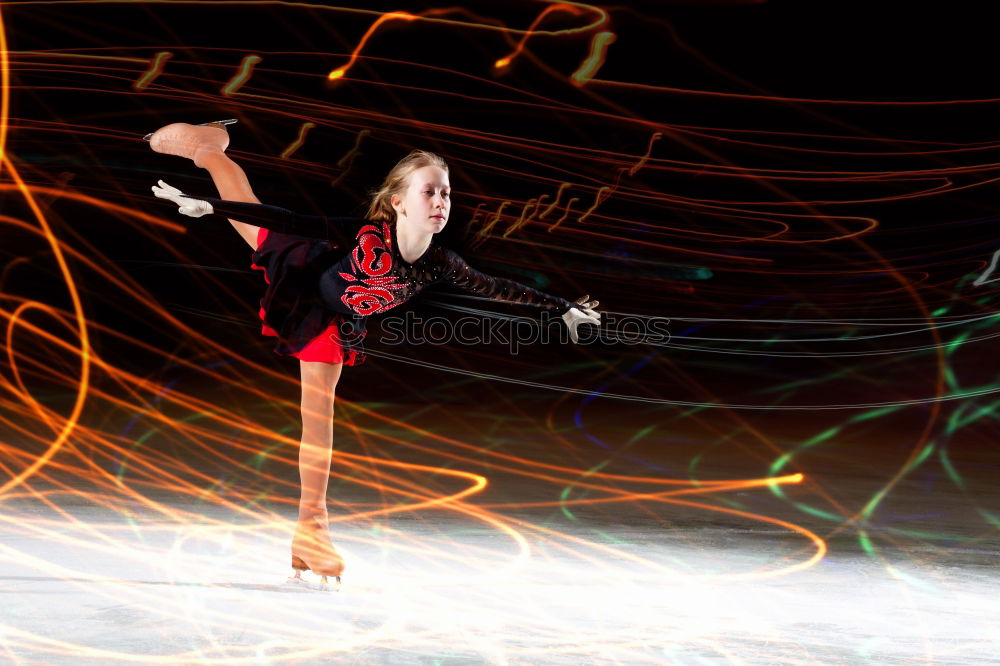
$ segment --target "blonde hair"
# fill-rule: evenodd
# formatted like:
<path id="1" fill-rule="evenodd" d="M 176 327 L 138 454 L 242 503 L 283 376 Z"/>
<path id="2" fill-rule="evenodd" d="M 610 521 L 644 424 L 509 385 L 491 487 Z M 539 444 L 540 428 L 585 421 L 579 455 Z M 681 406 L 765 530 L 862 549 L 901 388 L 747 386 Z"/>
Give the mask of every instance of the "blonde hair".
<path id="1" fill-rule="evenodd" d="M 426 166 L 436 166 L 448 173 L 448 167 L 443 158 L 431 152 L 422 150 L 414 150 L 396 164 L 390 171 L 379 188 L 371 192 L 371 199 L 366 218 L 372 220 L 382 220 L 395 223 L 396 213 L 391 204 L 391 196 L 402 193 L 408 185 L 409 178 L 413 172 Z"/>

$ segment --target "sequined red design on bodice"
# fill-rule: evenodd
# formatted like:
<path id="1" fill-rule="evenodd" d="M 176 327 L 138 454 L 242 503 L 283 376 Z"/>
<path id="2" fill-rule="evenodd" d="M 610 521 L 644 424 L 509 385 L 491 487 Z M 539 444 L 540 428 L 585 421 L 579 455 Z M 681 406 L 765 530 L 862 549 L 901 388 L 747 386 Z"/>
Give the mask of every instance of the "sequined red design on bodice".
<path id="1" fill-rule="evenodd" d="M 390 229 L 386 223 L 382 221 L 381 228 L 373 224 L 365 225 L 357 233 L 357 244 L 350 254 L 348 271 L 340 270 L 339 275 L 346 283 L 341 300 L 348 309 L 359 315 L 366 316 L 382 312 L 396 305 L 399 298 L 393 291 L 405 290 L 410 285 L 399 281 L 396 275 L 392 274 L 393 262 L 391 249 L 385 243 L 391 243 Z"/>

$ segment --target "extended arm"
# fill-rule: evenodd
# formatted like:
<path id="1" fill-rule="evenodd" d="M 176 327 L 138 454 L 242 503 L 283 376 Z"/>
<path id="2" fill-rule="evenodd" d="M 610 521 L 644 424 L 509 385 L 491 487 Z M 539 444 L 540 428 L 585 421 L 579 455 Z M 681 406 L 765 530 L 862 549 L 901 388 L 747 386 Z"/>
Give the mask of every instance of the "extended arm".
<path id="1" fill-rule="evenodd" d="M 442 276 L 441 280 L 466 291 L 492 299 L 508 302 L 534 305 L 560 312 L 568 328 L 573 342 L 578 342 L 577 328 L 581 323 L 600 324 L 600 315 L 593 309 L 598 305 L 598 301 L 590 301 L 588 295 L 574 302 L 547 294 L 512 280 L 487 275 L 470 267 L 460 256 L 445 249 L 447 267 Z"/>
<path id="2" fill-rule="evenodd" d="M 200 217 L 206 215 L 218 215 L 226 218 L 237 219 L 243 222 L 278 232 L 331 240 L 342 239 L 341 229 L 348 227 L 356 229 L 365 221 L 358 218 L 349 218 L 303 215 L 281 207 L 266 204 L 239 202 L 207 197 L 192 197 L 184 194 L 177 189 L 159 180 L 159 186 L 153 186 L 152 190 L 156 196 L 178 204 L 180 213 L 193 217 Z"/>
<path id="3" fill-rule="evenodd" d="M 568 300 L 547 294 L 515 281 L 488 275 L 471 267 L 457 254 L 449 250 L 444 250 L 446 265 L 441 280 L 463 290 L 488 298 L 501 301 L 539 306 L 551 310 L 565 310 L 576 305 Z"/>

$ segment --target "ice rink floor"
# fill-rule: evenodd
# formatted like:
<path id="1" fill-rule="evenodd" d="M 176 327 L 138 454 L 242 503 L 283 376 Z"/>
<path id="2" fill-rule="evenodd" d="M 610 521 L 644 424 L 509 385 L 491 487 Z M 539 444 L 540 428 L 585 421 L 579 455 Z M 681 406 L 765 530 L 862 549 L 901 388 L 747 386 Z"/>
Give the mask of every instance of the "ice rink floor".
<path id="1" fill-rule="evenodd" d="M 995 525 L 998 496 L 988 481 L 995 468 L 971 459 L 949 463 L 965 470 L 961 486 L 938 472 L 894 476 L 906 456 L 857 458 L 842 446 L 834 457 L 807 457 L 773 475 L 753 454 L 672 432 L 673 445 L 656 439 L 615 452 L 573 441 L 571 433 L 539 435 L 544 422 L 529 417 L 492 431 L 481 413 L 446 419 L 449 410 L 380 406 L 378 413 L 345 407 L 331 489 L 331 535 L 348 562 L 340 592 L 313 590 L 286 583 L 294 506 L 293 447 L 272 449 L 267 457 L 219 441 L 181 456 L 164 438 L 117 450 L 113 461 L 80 444 L 60 452 L 49 466 L 6 495 L 0 505 L 0 662 L 23 665 L 138 663 L 183 664 L 931 664 L 963 666 L 1000 663 L 1000 537 Z M 589 432 L 606 442 L 634 427 L 641 415 L 592 416 Z"/>

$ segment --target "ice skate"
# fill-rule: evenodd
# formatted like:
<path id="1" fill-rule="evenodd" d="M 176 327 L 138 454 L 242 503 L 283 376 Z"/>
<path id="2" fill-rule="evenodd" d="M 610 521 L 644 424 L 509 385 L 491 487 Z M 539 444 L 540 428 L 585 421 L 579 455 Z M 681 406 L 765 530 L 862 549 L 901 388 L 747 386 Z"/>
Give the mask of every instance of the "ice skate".
<path id="1" fill-rule="evenodd" d="M 223 153 L 228 146 L 229 138 L 225 127 L 236 122 L 235 118 L 196 125 L 185 123 L 173 123 L 145 136 L 144 140 L 149 141 L 152 149 L 156 152 L 192 159 L 197 167 L 203 167 L 201 160 L 205 155 L 214 152 Z"/>
<path id="2" fill-rule="evenodd" d="M 296 574 L 288 579 L 288 583 L 314 587 L 323 590 L 339 590 L 344 566 L 343 560 L 334 548 L 329 538 L 327 519 L 325 515 L 299 520 L 292 544 L 291 564 Z M 319 584 L 313 584 L 302 577 L 302 572 L 310 570 L 322 579 Z M 328 577 L 334 578 L 332 589 Z"/>

